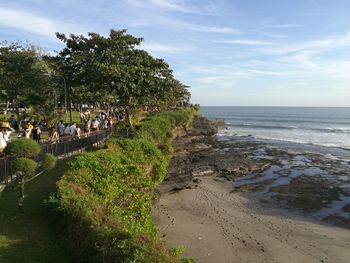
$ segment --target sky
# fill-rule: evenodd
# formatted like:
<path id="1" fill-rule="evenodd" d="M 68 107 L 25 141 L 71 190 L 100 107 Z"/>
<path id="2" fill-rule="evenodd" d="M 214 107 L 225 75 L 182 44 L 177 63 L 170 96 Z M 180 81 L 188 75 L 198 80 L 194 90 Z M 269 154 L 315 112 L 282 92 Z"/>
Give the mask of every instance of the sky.
<path id="1" fill-rule="evenodd" d="M 174 71 L 175 77 L 190 88 L 192 102 L 207 106 L 350 106 L 350 0 L 344 0 L 174 0 L 0 0 L 0 40 L 15 41 L 27 41 L 48 51 L 60 51 L 64 46 L 55 36 L 55 32 L 82 34 L 93 31 L 107 36 L 110 29 L 127 29 L 129 34 L 144 38 L 142 47 L 156 57 L 165 59 Z"/>

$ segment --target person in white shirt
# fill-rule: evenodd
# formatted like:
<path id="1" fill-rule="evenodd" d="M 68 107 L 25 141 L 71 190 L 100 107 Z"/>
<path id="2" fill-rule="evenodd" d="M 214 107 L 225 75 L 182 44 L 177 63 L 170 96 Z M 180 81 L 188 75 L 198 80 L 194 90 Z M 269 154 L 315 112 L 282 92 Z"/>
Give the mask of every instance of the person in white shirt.
<path id="1" fill-rule="evenodd" d="M 73 122 L 73 123 L 70 127 L 70 134 L 71 136 L 75 136 L 76 134 L 77 127 L 76 126 L 75 122 Z"/>
<path id="2" fill-rule="evenodd" d="M 92 121 L 91 125 L 92 127 L 92 131 L 98 131 L 100 123 L 99 122 L 96 118 Z"/>
<path id="3" fill-rule="evenodd" d="M 6 148 L 7 144 L 11 141 L 10 138 L 10 134 L 15 130 L 10 127 L 6 128 L 5 127 L 1 127 L 0 130 L 0 154 Z"/>
<path id="4" fill-rule="evenodd" d="M 81 136 L 81 131 L 80 127 L 77 127 L 76 130 L 76 135 L 78 138 L 79 140 Z"/>
<path id="5" fill-rule="evenodd" d="M 67 124 L 65 125 L 64 134 L 65 136 L 70 135 L 70 128 L 69 124 Z"/>
<path id="6" fill-rule="evenodd" d="M 60 136 L 63 136 L 64 134 L 65 128 L 65 124 L 64 126 L 63 121 L 59 121 L 58 125 L 57 130 Z"/>

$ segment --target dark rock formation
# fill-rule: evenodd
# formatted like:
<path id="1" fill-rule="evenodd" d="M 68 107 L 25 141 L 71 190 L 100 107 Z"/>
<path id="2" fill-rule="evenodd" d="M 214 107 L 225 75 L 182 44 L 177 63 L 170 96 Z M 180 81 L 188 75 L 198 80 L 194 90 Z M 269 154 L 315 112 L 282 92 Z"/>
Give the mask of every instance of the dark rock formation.
<path id="1" fill-rule="evenodd" d="M 264 163 L 260 164 L 251 159 L 243 151 L 225 151 L 217 142 L 215 136 L 220 128 L 224 126 L 224 122 L 220 119 L 212 120 L 199 116 L 194 119 L 192 129 L 187 132 L 176 131 L 176 137 L 173 142 L 174 152 L 170 165 L 168 174 L 159 189 L 160 192 L 177 191 L 190 188 L 195 188 L 201 181 L 199 178 L 203 176 L 213 176 L 221 179 L 216 180 L 223 181 L 232 180 L 238 176 L 243 176 L 250 172 L 257 172 L 268 168 L 269 164 Z"/>
<path id="2" fill-rule="evenodd" d="M 188 134 L 196 136 L 200 135 L 211 136 L 212 136 L 218 133 L 219 128 L 222 128 L 224 125 L 224 120 L 222 119 L 218 119 L 210 120 L 204 117 L 199 116 L 194 119 L 192 126 L 194 126 L 193 127 L 192 131 Z"/>

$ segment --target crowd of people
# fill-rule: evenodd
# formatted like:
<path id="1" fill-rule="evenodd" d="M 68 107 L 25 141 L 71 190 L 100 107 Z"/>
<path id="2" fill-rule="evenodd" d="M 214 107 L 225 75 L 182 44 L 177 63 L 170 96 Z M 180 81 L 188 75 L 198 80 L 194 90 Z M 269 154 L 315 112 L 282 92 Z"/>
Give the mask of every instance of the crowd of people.
<path id="1" fill-rule="evenodd" d="M 81 138 L 83 136 L 89 136 L 94 132 L 101 130 L 111 129 L 113 123 L 120 121 L 124 121 L 124 115 L 120 115 L 110 112 L 102 112 L 93 117 L 91 115 L 91 111 L 87 110 L 80 113 L 80 117 L 81 125 L 74 122 L 70 123 L 65 123 L 61 120 L 57 121 L 53 127 L 49 128 L 47 124 L 43 121 L 38 122 L 32 117 L 26 116 L 22 117 L 18 122 L 13 114 L 8 120 L 5 116 L 0 122 L 0 154 L 11 140 L 11 133 L 17 132 L 17 138 L 30 138 L 40 143 L 42 140 L 42 131 L 48 131 L 48 141 L 53 144 L 64 141 Z"/>

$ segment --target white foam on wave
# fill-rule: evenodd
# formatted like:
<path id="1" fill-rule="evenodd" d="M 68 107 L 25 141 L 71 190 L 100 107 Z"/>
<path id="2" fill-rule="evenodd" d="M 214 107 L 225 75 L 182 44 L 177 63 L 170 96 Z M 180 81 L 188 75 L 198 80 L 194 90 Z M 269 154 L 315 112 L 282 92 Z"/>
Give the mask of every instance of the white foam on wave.
<path id="1" fill-rule="evenodd" d="M 230 126 L 218 132 L 218 136 L 223 137 L 247 137 L 256 139 L 269 140 L 294 143 L 311 145 L 327 147 L 338 148 L 345 150 L 350 150 L 350 137 L 345 141 L 343 137 L 346 136 L 340 137 L 318 136 L 311 132 L 305 132 L 295 131 L 295 133 L 278 131 L 279 132 L 264 131 L 260 131 L 245 129 L 244 130 Z"/>

